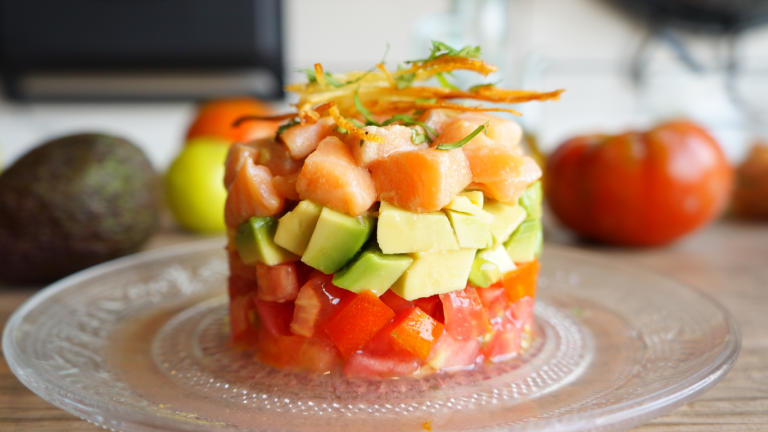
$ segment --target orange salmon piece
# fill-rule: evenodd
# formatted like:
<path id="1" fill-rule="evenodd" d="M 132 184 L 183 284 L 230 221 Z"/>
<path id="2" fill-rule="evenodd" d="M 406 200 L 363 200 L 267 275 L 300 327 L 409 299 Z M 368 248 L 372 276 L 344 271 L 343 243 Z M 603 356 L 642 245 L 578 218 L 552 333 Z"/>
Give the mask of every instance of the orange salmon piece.
<path id="1" fill-rule="evenodd" d="M 368 126 L 363 128 L 364 131 L 381 136 L 385 142 L 384 144 L 371 141 L 365 141 L 360 146 L 360 140 L 353 137 L 347 138 L 347 143 L 357 165 L 363 168 L 368 168 L 372 162 L 386 157 L 394 153 L 419 149 L 429 147 L 427 142 L 417 145 L 412 142 L 413 129 L 400 125 L 390 125 L 384 127 Z"/>
<path id="2" fill-rule="evenodd" d="M 290 154 L 293 159 L 303 159 L 315 150 L 321 141 L 326 137 L 332 133 L 336 125 L 331 117 L 323 117 L 313 124 L 302 124 L 291 127 L 279 135 L 280 140 L 284 142 Z"/>
<path id="3" fill-rule="evenodd" d="M 231 145 L 226 158 L 225 167 L 224 186 L 228 189 L 244 164 L 246 159 L 256 160 L 259 155 L 259 150 L 254 143 L 236 143 Z"/>
<path id="4" fill-rule="evenodd" d="M 329 136 L 321 141 L 316 150 L 308 156 L 297 179 L 296 186 L 300 199 L 304 200 L 308 199 L 314 202 L 346 214 L 354 216 L 360 215 L 369 209 L 376 200 L 376 190 L 370 174 L 367 170 L 357 166 L 347 146 L 335 136 Z"/>
<path id="5" fill-rule="evenodd" d="M 272 182 L 272 175 L 269 169 L 263 166 L 257 166 L 251 159 L 246 159 L 243 165 L 229 188 L 225 206 L 225 222 L 228 227 L 235 228 L 253 216 L 273 216 L 281 212 L 284 206 L 284 199 L 277 191 Z"/>
<path id="6" fill-rule="evenodd" d="M 287 199 L 295 201 L 299 201 L 300 199 L 299 195 L 296 189 L 296 183 L 300 170 L 294 173 L 286 176 L 275 176 L 272 178 L 272 182 L 275 188 L 280 195 Z"/>
<path id="7" fill-rule="evenodd" d="M 469 161 L 473 176 L 473 182 L 469 188 L 481 190 L 487 196 L 504 203 L 513 202 L 521 196 L 526 187 L 541 177 L 542 171 L 535 161 L 529 157 L 518 154 L 514 149 L 498 145 L 477 146 L 463 150 Z"/>
<path id="8" fill-rule="evenodd" d="M 444 143 L 456 142 L 466 137 L 475 130 L 479 126 L 489 122 L 487 133 L 480 133 L 462 148 L 471 148 L 480 145 L 488 145 L 495 144 L 500 145 L 514 149 L 520 154 L 522 154 L 522 149 L 519 145 L 522 135 L 522 129 L 517 123 L 480 113 L 467 112 L 456 116 L 443 130 L 434 143 L 437 145 Z"/>
<path id="9" fill-rule="evenodd" d="M 280 143 L 270 140 L 262 140 L 257 143 L 260 151 L 258 158 L 254 160 L 259 164 L 263 165 L 270 169 L 271 173 L 276 176 L 286 176 L 299 171 L 303 164 L 303 160 L 296 160 L 292 158 L 287 148 Z"/>
<path id="10" fill-rule="evenodd" d="M 439 210 L 447 204 L 460 192 L 472 182 L 472 174 L 468 160 L 461 150 L 438 150 L 434 148 L 428 148 L 411 151 L 395 153 L 385 158 L 373 162 L 370 167 L 375 186 L 381 200 L 413 212 L 429 212 Z"/>
<path id="11" fill-rule="evenodd" d="M 447 110 L 441 109 L 434 109 L 425 111 L 418 120 L 425 124 L 435 131 L 439 135 L 443 132 L 448 125 L 454 120 L 456 114 Z"/>

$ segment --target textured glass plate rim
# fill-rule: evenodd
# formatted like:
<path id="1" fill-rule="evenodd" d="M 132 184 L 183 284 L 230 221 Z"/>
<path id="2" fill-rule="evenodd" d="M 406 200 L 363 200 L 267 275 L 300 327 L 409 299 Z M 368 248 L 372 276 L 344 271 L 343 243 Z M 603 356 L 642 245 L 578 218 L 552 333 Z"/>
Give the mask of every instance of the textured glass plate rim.
<path id="1" fill-rule="evenodd" d="M 157 418 L 154 422 L 147 419 L 145 413 L 116 403 L 108 403 L 57 389 L 55 383 L 50 383 L 35 371 L 34 364 L 27 363 L 16 345 L 13 335 L 27 314 L 54 296 L 83 281 L 112 272 L 160 259 L 172 258 L 221 248 L 224 238 L 215 238 L 137 253 L 98 265 L 67 277 L 43 289 L 28 300 L 11 315 L 3 332 L 2 351 L 11 370 L 23 384 L 43 399 L 91 423 L 113 430 L 101 414 L 108 416 L 112 425 L 119 423 L 160 430 L 210 430 L 209 426 L 200 426 L 186 423 L 168 424 L 167 419 Z M 725 377 L 735 363 L 741 348 L 741 335 L 735 320 L 727 310 L 714 299 L 675 280 L 677 285 L 688 290 L 721 312 L 728 327 L 727 341 L 714 361 L 687 379 L 651 394 L 610 406 L 589 411 L 529 423 L 531 430 L 546 430 L 553 427 L 560 431 L 602 430 L 617 425 L 635 425 L 661 415 L 687 403 L 705 392 Z M 570 247 L 549 245 L 548 250 L 572 259 L 588 261 L 596 265 L 608 266 L 628 274 L 649 274 L 644 271 L 610 262 L 587 251 Z M 657 278 L 670 279 L 663 275 L 655 274 Z"/>

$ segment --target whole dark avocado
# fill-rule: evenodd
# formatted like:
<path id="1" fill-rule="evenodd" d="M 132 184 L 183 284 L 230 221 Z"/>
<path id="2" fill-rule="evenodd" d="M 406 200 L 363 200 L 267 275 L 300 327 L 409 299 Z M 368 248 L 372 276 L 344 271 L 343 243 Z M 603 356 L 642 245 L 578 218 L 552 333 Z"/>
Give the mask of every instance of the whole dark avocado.
<path id="1" fill-rule="evenodd" d="M 158 226 L 159 178 L 146 157 L 140 149 L 124 139 L 98 134 L 79 134 L 60 138 L 46 143 L 30 151 L 0 175 L 0 281 L 11 283 L 48 283 L 87 267 L 137 251 Z"/>

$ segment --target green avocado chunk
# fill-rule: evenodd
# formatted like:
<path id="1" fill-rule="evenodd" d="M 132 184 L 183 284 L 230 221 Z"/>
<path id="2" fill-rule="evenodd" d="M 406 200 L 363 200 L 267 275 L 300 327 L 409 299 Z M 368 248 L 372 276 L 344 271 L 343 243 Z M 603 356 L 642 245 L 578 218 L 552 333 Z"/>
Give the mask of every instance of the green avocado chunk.
<path id="1" fill-rule="evenodd" d="M 512 206 L 495 201 L 486 200 L 482 209 L 494 216 L 494 218 L 490 225 L 491 232 L 493 236 L 493 246 L 495 247 L 506 242 L 515 230 L 526 218 L 526 212 L 520 205 L 512 205 Z"/>
<path id="2" fill-rule="evenodd" d="M 504 274 L 515 269 L 515 265 L 508 255 L 503 244 L 494 248 L 489 248 L 478 251 L 469 276 L 469 282 L 479 287 L 485 288 L 499 281 Z"/>
<path id="3" fill-rule="evenodd" d="M 519 204 L 527 213 L 527 220 L 531 220 L 540 219 L 542 215 L 542 188 L 541 181 L 539 180 L 528 186 L 519 200 Z"/>
<path id="4" fill-rule="evenodd" d="M 250 219 L 239 226 L 235 238 L 235 242 L 238 252 L 243 263 L 250 265 L 260 264 L 275 265 L 286 262 L 299 260 L 297 256 L 286 250 L 274 243 L 273 237 L 277 228 L 277 219 L 273 217 L 251 217 Z"/>
<path id="5" fill-rule="evenodd" d="M 408 270 L 389 288 L 401 297 L 409 301 L 438 294 L 447 293 L 465 288 L 475 255 L 477 249 L 459 249 L 461 250 L 415 253 L 409 255 L 415 259 Z"/>
<path id="6" fill-rule="evenodd" d="M 459 244 L 460 248 L 469 248 L 480 249 L 490 247 L 493 243 L 493 239 L 491 233 L 489 224 L 476 216 L 451 210 L 446 210 L 445 212 L 452 226 Z"/>
<path id="7" fill-rule="evenodd" d="M 348 264 L 334 275 L 332 284 L 356 293 L 368 290 L 379 296 L 392 286 L 408 268 L 414 259 L 406 255 L 383 254 L 374 240 L 366 249 Z"/>
<path id="8" fill-rule="evenodd" d="M 327 274 L 336 272 L 349 262 L 366 242 L 372 233 L 375 222 L 374 218 L 367 215 L 355 217 L 349 216 L 326 207 L 322 209 L 320 216 L 301 260 L 308 265 Z"/>
<path id="9" fill-rule="evenodd" d="M 277 230 L 275 234 L 274 240 L 276 244 L 300 256 L 304 254 L 322 211 L 322 206 L 308 200 L 303 200 L 292 210 L 279 219 Z"/>
<path id="10" fill-rule="evenodd" d="M 531 220 L 522 223 L 513 234 L 507 243 L 505 243 L 505 247 L 510 258 L 517 263 L 528 262 L 540 256 L 543 242 L 543 233 L 541 220 Z"/>
<path id="11" fill-rule="evenodd" d="M 377 241 L 382 251 L 387 254 L 442 251 L 447 250 L 456 250 L 460 249 L 455 235 L 447 216 L 441 211 L 426 213 L 413 213 L 382 201 L 379 211 L 379 217 L 377 229 Z"/>

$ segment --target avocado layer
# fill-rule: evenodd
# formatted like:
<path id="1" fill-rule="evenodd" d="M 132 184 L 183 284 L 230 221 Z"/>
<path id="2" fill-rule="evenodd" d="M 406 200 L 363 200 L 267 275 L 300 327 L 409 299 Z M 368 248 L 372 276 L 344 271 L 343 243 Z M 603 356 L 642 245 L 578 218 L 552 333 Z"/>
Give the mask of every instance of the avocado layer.
<path id="1" fill-rule="evenodd" d="M 415 259 L 407 271 L 389 288 L 405 300 L 413 300 L 438 294 L 447 293 L 465 288 L 475 255 L 476 249 L 461 249 L 456 251 L 447 251 L 416 253 L 410 255 Z"/>
<path id="2" fill-rule="evenodd" d="M 377 231 L 377 241 L 382 251 L 387 254 L 393 254 L 453 250 L 458 250 L 459 246 L 450 223 L 446 215 L 440 211 L 428 213 L 413 213 L 382 201 L 380 208 Z"/>
<path id="3" fill-rule="evenodd" d="M 323 207 L 308 200 L 303 200 L 293 210 L 287 213 L 279 219 L 277 230 L 275 234 L 274 240 L 276 244 L 298 255 L 303 255 L 306 249 L 321 213 Z"/>
<path id="4" fill-rule="evenodd" d="M 326 274 L 335 273 L 351 260 L 371 235 L 375 222 L 371 216 L 364 216 L 352 217 L 326 207 L 322 209 L 320 216 L 301 260 L 308 265 L 321 271 Z"/>
<path id="5" fill-rule="evenodd" d="M 519 200 L 519 204 L 527 213 L 527 220 L 531 220 L 540 219 L 542 215 L 542 194 L 543 196 L 541 181 L 539 180 L 528 186 Z"/>
<path id="6" fill-rule="evenodd" d="M 277 220 L 273 217 L 251 217 L 250 219 L 239 226 L 236 234 L 235 241 L 239 255 L 243 263 L 250 265 L 260 264 L 275 265 L 286 262 L 299 260 L 297 256 L 277 245 L 274 241 L 274 235 L 277 228 Z"/>
<path id="7" fill-rule="evenodd" d="M 524 209 L 517 205 L 510 206 L 496 201 L 485 201 L 482 209 L 494 216 L 494 218 L 490 225 L 492 236 L 493 234 L 493 246 L 495 247 L 506 242 L 517 228 L 526 218 L 526 213 Z"/>
<path id="8" fill-rule="evenodd" d="M 539 256 L 541 252 L 543 241 L 543 234 L 541 220 L 526 221 L 520 225 L 505 245 L 508 254 L 511 260 L 515 262 L 528 262 Z"/>
<path id="9" fill-rule="evenodd" d="M 472 248 L 477 249 L 489 247 L 493 244 L 493 239 L 491 233 L 489 224 L 478 217 L 468 214 L 449 210 L 444 211 L 448 217 L 457 239 L 458 243 L 461 248 Z"/>
<path id="10" fill-rule="evenodd" d="M 334 275 L 333 284 L 356 293 L 369 290 L 378 296 L 382 295 L 406 271 L 414 259 L 406 255 L 395 255 L 383 254 L 373 240 L 366 250 Z"/>

